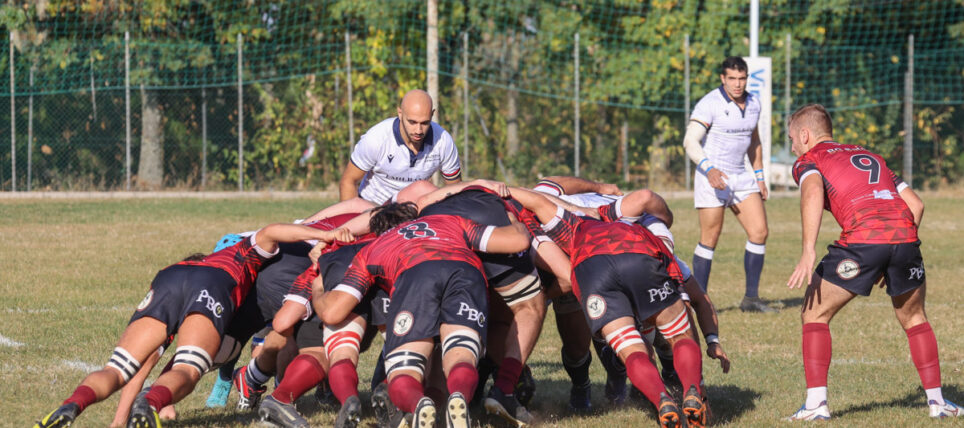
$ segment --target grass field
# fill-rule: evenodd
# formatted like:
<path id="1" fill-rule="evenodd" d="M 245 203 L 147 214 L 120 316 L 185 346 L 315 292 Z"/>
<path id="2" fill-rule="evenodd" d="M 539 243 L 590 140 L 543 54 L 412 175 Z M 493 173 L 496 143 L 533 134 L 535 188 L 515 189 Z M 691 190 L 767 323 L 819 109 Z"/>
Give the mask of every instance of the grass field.
<path id="1" fill-rule="evenodd" d="M 303 217 L 327 203 L 318 199 L 240 199 L 210 200 L 178 199 L 32 200 L 0 199 L 0 426 L 27 427 L 65 399 L 87 372 L 103 365 L 133 310 L 160 269 L 190 253 L 209 250 L 223 233 L 251 230 L 265 224 Z M 734 365 L 726 376 L 712 360 L 705 362 L 704 370 L 717 424 L 724 426 L 784 426 L 780 420 L 797 409 L 805 396 L 800 348 L 799 312 L 803 291 L 786 289 L 785 283 L 799 255 L 799 211 L 797 198 L 781 198 L 766 203 L 771 229 L 760 295 L 783 308 L 777 315 L 743 314 L 737 308 L 743 290 L 743 250 L 745 237 L 732 215 L 728 216 L 714 262 L 709 289 L 719 311 L 723 344 Z M 834 419 L 829 426 L 930 426 L 922 390 L 902 332 L 885 294 L 877 289 L 871 297 L 854 300 L 832 323 L 834 353 L 830 376 L 830 401 Z M 960 254 L 964 224 L 961 219 L 962 197 L 924 193 L 927 208 L 921 232 L 929 286 L 927 311 L 939 342 L 945 397 L 964 403 L 964 335 L 957 335 L 964 326 L 959 310 L 964 306 L 964 294 L 960 293 L 964 269 Z M 655 420 L 637 404 L 616 409 L 608 407 L 601 388 L 606 378 L 599 363 L 593 366 L 595 414 L 587 416 L 570 415 L 566 410 L 569 384 L 559 359 L 560 341 L 550 312 L 541 339 L 530 362 L 539 385 L 531 409 L 542 425 L 570 427 L 605 426 L 654 426 Z M 193 394 L 178 405 L 179 420 L 169 426 L 259 426 L 253 415 L 235 413 L 233 394 L 228 409 L 210 410 L 203 407 L 214 376 L 206 376 Z M 690 200 L 670 200 L 676 216 L 676 246 L 684 260 L 689 260 L 699 232 Z M 116 406 L 116 396 L 87 410 L 74 426 L 107 427 Z M 335 412 L 319 408 L 310 397 L 299 401 L 299 407 L 315 426 L 331 426 Z M 826 213 L 820 240 L 822 248 L 836 237 L 840 230 Z M 360 369 L 363 402 L 372 365 L 369 352 Z M 941 426 L 964 425 L 964 421 L 942 421 Z"/>

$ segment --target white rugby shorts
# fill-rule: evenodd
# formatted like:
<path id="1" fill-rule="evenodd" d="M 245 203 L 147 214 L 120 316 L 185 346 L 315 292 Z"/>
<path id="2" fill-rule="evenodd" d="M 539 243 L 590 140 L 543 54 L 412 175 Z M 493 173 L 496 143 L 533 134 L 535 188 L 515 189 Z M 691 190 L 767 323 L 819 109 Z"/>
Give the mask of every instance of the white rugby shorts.
<path id="1" fill-rule="evenodd" d="M 705 174 L 700 171 L 696 171 L 694 181 L 694 208 L 728 207 L 739 203 L 747 199 L 751 194 L 760 192 L 754 173 L 750 171 L 745 171 L 738 174 L 727 174 L 727 178 L 724 179 L 727 185 L 722 191 L 711 187 Z"/>

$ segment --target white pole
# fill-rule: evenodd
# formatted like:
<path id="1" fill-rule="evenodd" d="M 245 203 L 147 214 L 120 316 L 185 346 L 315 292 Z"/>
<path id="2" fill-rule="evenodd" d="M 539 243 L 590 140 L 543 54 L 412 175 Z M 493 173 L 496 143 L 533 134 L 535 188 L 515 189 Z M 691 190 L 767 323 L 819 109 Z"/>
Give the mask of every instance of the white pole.
<path id="1" fill-rule="evenodd" d="M 792 41 L 791 34 L 787 32 L 786 36 L 785 69 L 786 67 L 785 89 L 785 114 L 784 118 L 785 134 L 789 135 L 788 123 L 791 112 L 792 101 L 791 88 L 791 62 L 792 50 L 791 45 Z M 784 152 L 788 157 L 790 153 L 790 145 L 786 139 L 784 143 Z"/>
<path id="2" fill-rule="evenodd" d="M 348 113 L 349 135 L 349 145 L 348 152 L 350 156 L 355 140 L 353 120 L 353 100 L 351 68 L 351 59 L 350 34 L 346 29 L 345 37 L 346 80 Z"/>
<path id="3" fill-rule="evenodd" d="M 908 35 L 908 69 L 905 75 L 904 108 L 904 128 L 905 132 L 903 146 L 903 179 L 909 186 L 913 186 L 913 105 L 914 89 L 913 85 L 914 81 L 914 35 Z"/>
<path id="4" fill-rule="evenodd" d="M 15 140 L 15 130 L 16 126 L 15 117 L 15 81 L 13 32 L 9 32 L 9 46 L 10 90 L 10 110 L 11 132 L 11 162 L 12 166 L 11 171 L 12 192 L 16 192 L 16 163 Z"/>
<path id="5" fill-rule="evenodd" d="M 131 187 L 131 123 L 130 100 L 130 65 L 129 32 L 125 32 L 125 98 L 126 120 L 126 141 L 125 146 L 126 152 L 125 156 L 126 176 L 126 184 L 125 189 L 129 191 Z"/>
<path id="6" fill-rule="evenodd" d="M 238 98 L 237 102 L 238 108 L 238 190 L 243 192 L 244 184 L 243 144 L 243 95 L 242 60 L 242 36 L 239 32 L 237 35 L 237 84 Z"/>
<path id="7" fill-rule="evenodd" d="M 684 37 L 684 88 L 685 92 L 684 99 L 684 123 L 688 124 L 690 113 L 690 88 L 690 53 L 689 36 L 687 33 Z M 684 152 L 685 170 L 685 188 L 690 191 L 691 188 L 691 168 L 690 161 Z"/>
<path id="8" fill-rule="evenodd" d="M 438 121 L 440 98 L 439 100 L 438 66 L 438 4 L 437 0 L 427 0 L 427 49 L 426 53 L 427 57 L 427 82 L 428 92 L 433 102 L 434 110 L 432 120 L 436 122 Z"/>
<path id="9" fill-rule="evenodd" d="M 463 67 L 462 71 L 463 81 L 463 137 L 464 145 L 462 161 L 462 166 L 463 176 L 467 177 L 469 173 L 469 158 L 470 154 L 469 139 L 469 119 L 470 115 L 469 106 L 470 102 L 469 97 L 469 72 L 468 56 L 469 49 L 468 40 L 469 42 L 468 33 L 464 31 L 463 36 Z"/>
<path id="10" fill-rule="evenodd" d="M 759 0 L 751 0 L 750 23 L 750 57 L 758 57 L 759 23 Z"/>
<path id="11" fill-rule="evenodd" d="M 202 124 L 202 155 L 201 188 L 204 189 L 206 185 L 206 176 L 207 164 L 206 160 L 207 150 L 207 107 L 206 88 L 202 87 L 202 110 L 201 114 Z"/>
<path id="12" fill-rule="evenodd" d="M 580 84 L 579 61 L 579 33 L 577 32 L 574 36 L 574 124 L 574 174 L 577 178 L 580 174 L 580 109 L 579 100 Z"/>
<path id="13" fill-rule="evenodd" d="M 30 94 L 28 104 L 28 141 L 27 164 L 27 185 L 26 190 L 28 191 L 32 190 L 32 153 L 33 131 L 33 103 L 34 99 L 33 94 L 34 78 L 35 68 L 32 63 L 30 68 L 29 75 Z"/>

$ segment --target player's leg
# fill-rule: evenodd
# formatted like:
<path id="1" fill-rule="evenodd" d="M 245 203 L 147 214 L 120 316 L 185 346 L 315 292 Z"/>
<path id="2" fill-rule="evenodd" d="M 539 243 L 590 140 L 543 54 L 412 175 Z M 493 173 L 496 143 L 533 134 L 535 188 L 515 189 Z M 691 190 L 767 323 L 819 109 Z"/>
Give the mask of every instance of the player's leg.
<path id="1" fill-rule="evenodd" d="M 307 427 L 309 422 L 295 409 L 294 401 L 323 380 L 326 374 L 325 368 L 329 365 L 319 339 L 319 346 L 307 347 L 299 350 L 299 354 L 287 366 L 282 380 L 272 393 L 259 404 L 258 413 L 262 421 L 268 421 L 286 428 Z M 315 324 L 316 329 L 321 325 Z"/>
<path id="2" fill-rule="evenodd" d="M 705 392 L 702 385 L 702 356 L 695 332 L 691 325 L 689 309 L 682 299 L 678 300 L 649 319 L 655 326 L 660 336 L 664 338 L 668 345 L 672 350 L 672 363 L 681 385 L 683 393 L 682 410 L 690 427 L 704 426 L 707 424 L 706 407 L 704 403 Z"/>
<path id="3" fill-rule="evenodd" d="M 258 356 L 251 359 L 248 364 L 235 371 L 233 378 L 233 382 L 240 395 L 237 406 L 238 410 L 253 410 L 257 405 L 266 389 L 266 383 L 275 375 L 277 366 L 278 356 L 287 343 L 288 339 L 271 329 L 266 336 L 261 351 Z"/>
<path id="4" fill-rule="evenodd" d="M 766 305 L 759 297 L 759 284 L 764 262 L 766 241 L 768 236 L 768 228 L 766 214 L 762 198 L 759 193 L 751 193 L 744 200 L 730 207 L 747 234 L 744 257 L 745 283 L 745 296 L 739 307 L 742 311 L 759 312 L 776 312 L 773 308 Z"/>
<path id="5" fill-rule="evenodd" d="M 572 293 L 567 293 L 553 300 L 553 309 L 556 325 L 562 342 L 561 353 L 562 364 L 571 381 L 569 407 L 570 409 L 581 412 L 587 412 L 591 410 L 591 386 L 590 371 L 592 360 L 592 354 L 590 348 L 591 336 L 588 325 L 576 298 Z"/>
<path id="6" fill-rule="evenodd" d="M 470 428 L 471 424 L 469 414 L 468 404 L 472 399 L 479 379 L 476 368 L 482 345 L 482 339 L 478 331 L 462 325 L 443 323 L 440 327 L 440 333 L 442 345 L 442 368 L 445 375 L 449 395 L 446 406 L 446 418 L 448 427 Z"/>
<path id="7" fill-rule="evenodd" d="M 411 415 L 415 418 L 426 420 L 434 420 L 435 410 L 433 402 L 426 397 L 423 382 L 428 359 L 434 347 L 433 341 L 429 339 L 422 339 L 405 343 L 390 350 L 386 350 L 385 362 L 388 379 L 388 389 L 389 397 L 394 405 L 401 411 L 398 415 Z"/>
<path id="8" fill-rule="evenodd" d="M 694 251 L 693 262 L 693 271 L 694 275 L 704 291 L 708 289 L 708 284 L 714 252 L 722 229 L 724 218 L 724 209 L 721 205 L 716 207 L 697 208 L 700 230 L 700 239 Z"/>
<path id="9" fill-rule="evenodd" d="M 330 362 L 329 377 L 329 384 L 333 394 L 341 405 L 335 424 L 336 428 L 356 426 L 360 420 L 361 404 L 358 391 L 358 378 L 357 367 L 361 344 L 367 325 L 365 318 L 353 313 L 343 322 L 334 326 L 325 326 L 324 333 L 325 351 Z M 368 301 L 363 303 L 371 305 Z"/>
<path id="10" fill-rule="evenodd" d="M 511 312 L 511 319 L 506 333 L 503 339 L 504 346 L 495 382 L 495 386 L 499 388 L 506 394 L 513 394 L 518 383 L 526 362 L 534 347 L 539 337 L 545 316 L 546 308 L 545 299 L 541 290 L 541 284 L 537 273 L 534 269 L 531 273 L 508 285 L 495 289 Z"/>

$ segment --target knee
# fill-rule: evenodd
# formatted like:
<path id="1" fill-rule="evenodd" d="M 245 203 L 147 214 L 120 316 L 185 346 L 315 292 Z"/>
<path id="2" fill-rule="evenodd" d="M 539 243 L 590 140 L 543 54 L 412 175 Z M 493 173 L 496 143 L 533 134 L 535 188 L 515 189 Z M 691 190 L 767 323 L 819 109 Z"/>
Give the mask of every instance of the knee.
<path id="1" fill-rule="evenodd" d="M 768 237 L 768 229 L 766 225 L 763 225 L 761 228 L 749 229 L 747 231 L 748 240 L 753 243 L 758 244 L 765 244 Z"/>

